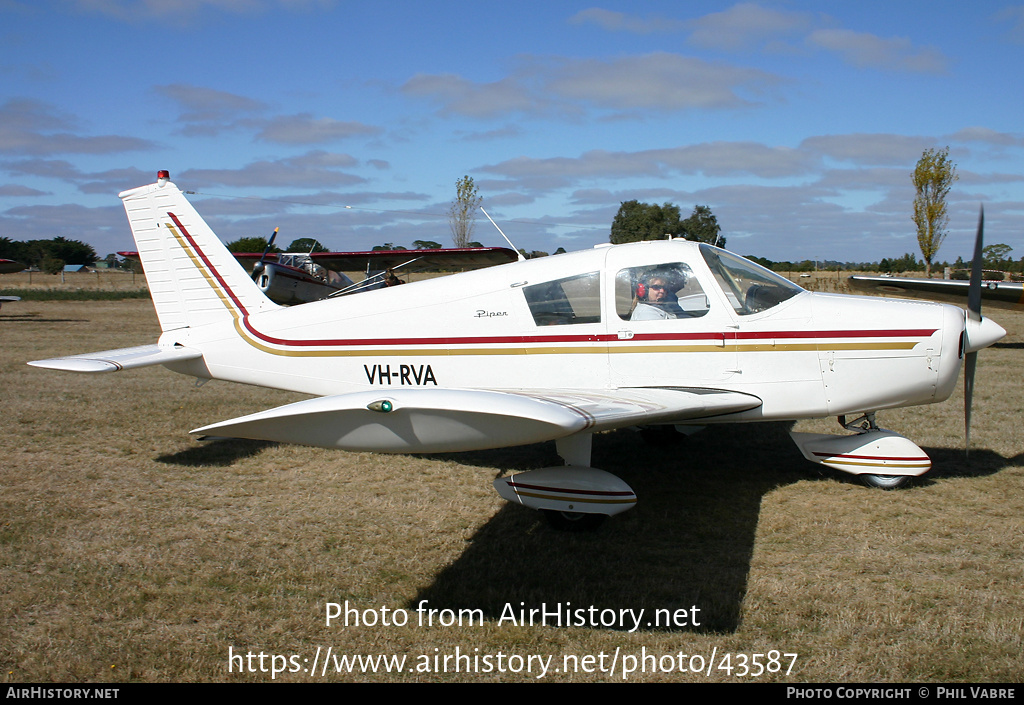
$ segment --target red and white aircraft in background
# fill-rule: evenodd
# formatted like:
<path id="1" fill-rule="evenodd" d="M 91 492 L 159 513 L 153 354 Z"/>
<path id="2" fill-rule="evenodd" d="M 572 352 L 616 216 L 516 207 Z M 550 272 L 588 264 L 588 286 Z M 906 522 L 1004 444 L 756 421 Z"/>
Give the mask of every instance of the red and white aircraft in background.
<path id="1" fill-rule="evenodd" d="M 264 253 L 234 253 L 234 257 L 246 266 L 259 289 L 274 302 L 285 305 L 294 305 L 318 301 L 328 297 L 352 294 L 404 282 L 398 276 L 427 268 L 435 270 L 466 271 L 516 261 L 520 257 L 515 251 L 501 247 L 457 248 L 406 250 L 379 250 L 355 252 L 302 252 L 274 253 L 268 252 L 279 230 L 275 229 Z M 363 280 L 355 282 L 344 272 L 364 272 Z M 139 252 L 118 252 L 123 257 L 139 260 Z"/>
<path id="2" fill-rule="evenodd" d="M 0 274 L 20 272 L 27 268 L 22 264 L 13 260 L 0 258 Z"/>
<path id="3" fill-rule="evenodd" d="M 0 274 L 19 272 L 25 270 L 25 265 L 12 260 L 0 258 Z M 0 296 L 0 308 L 4 302 L 5 303 L 20 301 L 20 297 L 16 296 Z"/>
<path id="4" fill-rule="evenodd" d="M 602 430 L 635 426 L 755 422 L 838 416 L 852 435 L 792 434 L 806 458 L 861 477 L 888 488 L 930 469 L 929 457 L 910 440 L 874 425 L 879 410 L 944 401 L 950 396 L 966 356 L 970 386 L 976 352 L 1001 339 L 1006 332 L 972 304 L 970 313 L 950 305 L 808 292 L 768 270 L 721 249 L 680 239 L 611 246 L 525 261 L 286 308 L 270 302 L 163 171 L 156 183 L 121 193 L 163 331 L 157 344 L 33 362 L 38 367 L 83 372 L 103 372 L 159 364 L 179 373 L 307 393 L 314 398 L 195 429 L 202 436 L 250 438 L 351 450 L 402 453 L 462 451 L 552 441 L 566 465 L 501 477 L 493 483 L 503 498 L 545 511 L 556 524 L 581 527 L 632 507 L 637 497 L 623 480 L 591 466 L 591 435 Z"/>

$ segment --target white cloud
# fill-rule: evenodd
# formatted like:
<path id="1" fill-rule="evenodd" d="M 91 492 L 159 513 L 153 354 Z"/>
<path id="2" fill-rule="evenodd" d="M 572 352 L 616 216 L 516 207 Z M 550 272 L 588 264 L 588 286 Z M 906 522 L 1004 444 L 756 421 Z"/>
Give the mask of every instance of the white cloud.
<path id="1" fill-rule="evenodd" d="M 408 95 L 431 99 L 441 105 L 441 112 L 461 114 L 468 117 L 485 118 L 516 112 L 538 115 L 555 111 L 575 116 L 585 107 L 624 111 L 740 108 L 755 105 L 748 95 L 765 93 L 782 81 L 778 77 L 755 68 L 733 66 L 665 52 L 656 52 L 643 55 L 601 59 L 539 58 L 525 64 L 512 75 L 495 82 L 477 83 L 453 74 L 416 75 L 402 86 L 402 91 Z"/>
<path id="2" fill-rule="evenodd" d="M 946 138 L 951 142 L 977 142 L 995 146 L 1009 147 L 1014 146 L 1024 146 L 1024 140 L 1021 136 L 1004 133 L 980 126 L 972 126 L 960 130 Z"/>
<path id="3" fill-rule="evenodd" d="M 20 185 L 13 184 L 0 185 L 0 197 L 13 197 L 18 198 L 35 197 L 49 195 L 49 192 L 46 192 Z"/>
<path id="4" fill-rule="evenodd" d="M 259 140 L 283 144 L 320 144 L 344 139 L 355 136 L 366 136 L 380 134 L 380 128 L 353 121 L 341 121 L 330 118 L 315 118 L 308 113 L 277 117 L 268 121 L 256 137 Z"/>
<path id="5" fill-rule="evenodd" d="M 809 29 L 813 21 L 812 17 L 805 13 L 772 10 L 753 3 L 740 3 L 724 11 L 709 14 L 688 23 L 693 29 L 689 37 L 689 42 L 700 47 L 731 51 L 748 50 L 768 40 L 778 40 Z"/>
<path id="6" fill-rule="evenodd" d="M 806 175 L 819 166 L 820 162 L 811 152 L 785 147 L 771 147 L 757 142 L 734 142 L 720 141 L 660 150 L 650 150 L 639 154 L 653 158 L 675 172 L 720 177 L 752 176 L 760 178 L 784 178 Z"/>
<path id="7" fill-rule="evenodd" d="M 188 84 L 177 83 L 153 87 L 156 92 L 174 101 L 185 111 L 178 119 L 189 122 L 200 122 L 224 120 L 242 114 L 262 111 L 266 109 L 266 104 L 257 100 L 225 91 Z"/>
<path id="8" fill-rule="evenodd" d="M 1014 7 L 1007 7 L 996 14 L 994 18 L 997 22 L 1005 24 L 1008 27 L 1007 36 L 1011 41 L 1018 43 L 1024 43 L 1024 6 L 1018 6 Z"/>
<path id="9" fill-rule="evenodd" d="M 801 144 L 801 148 L 813 151 L 833 160 L 867 166 L 890 166 L 905 165 L 911 169 L 920 158 L 923 150 L 935 146 L 934 139 L 926 137 L 888 134 L 846 134 L 808 137 Z"/>
<path id="10" fill-rule="evenodd" d="M 578 13 L 569 19 L 569 24 L 594 24 L 608 31 L 620 31 L 638 34 L 646 34 L 666 32 L 678 32 L 685 28 L 685 24 L 681 21 L 658 16 L 651 16 L 645 19 L 619 12 L 598 8 L 589 8 Z"/>
<path id="11" fill-rule="evenodd" d="M 53 107 L 40 101 L 25 99 L 13 99 L 0 106 L 0 152 L 10 154 L 46 155 L 65 154 L 110 154 L 151 149 L 154 143 L 137 138 L 117 135 L 85 135 L 68 132 L 76 127 L 73 118 L 59 114 Z"/>
<path id="12" fill-rule="evenodd" d="M 839 54 L 843 61 L 857 68 L 868 68 L 919 73 L 945 73 L 948 61 L 935 47 L 915 47 L 909 38 L 901 37 L 883 38 L 873 34 L 857 32 L 844 29 L 818 29 L 808 34 L 807 43 L 812 46 Z"/>
<path id="13" fill-rule="evenodd" d="M 337 170 L 338 167 L 356 166 L 357 161 L 347 155 L 340 155 L 317 151 L 294 157 L 271 161 L 265 160 L 252 162 L 239 169 L 190 169 L 181 174 L 182 181 L 190 181 L 201 187 L 212 184 L 239 187 L 276 187 L 307 188 L 347 186 L 365 182 L 365 178 Z"/>
<path id="14" fill-rule="evenodd" d="M 429 99 L 441 105 L 442 114 L 452 113 L 479 118 L 485 118 L 506 115 L 510 112 L 539 112 L 543 102 L 518 78 L 509 78 L 489 83 L 476 83 L 455 74 L 416 74 L 399 89 L 407 95 Z"/>
<path id="15" fill-rule="evenodd" d="M 154 174 L 143 172 L 135 167 L 106 170 L 102 172 L 83 172 L 69 162 L 62 160 L 38 159 L 30 159 L 21 161 L 1 163 L 0 167 L 9 173 L 27 177 L 53 179 L 77 185 L 80 192 L 88 193 L 114 194 L 152 180 Z"/>
<path id="16" fill-rule="evenodd" d="M 760 92 L 779 82 L 778 78 L 758 69 L 732 66 L 664 52 L 604 60 L 595 59 L 566 61 L 555 69 L 545 87 L 561 99 L 621 110 L 646 109 L 669 110 L 738 108 L 753 104 L 742 94 L 749 88 Z"/>
<path id="17" fill-rule="evenodd" d="M 179 24 L 187 23 L 202 12 L 213 11 L 238 15 L 263 13 L 278 7 L 291 10 L 301 10 L 320 8 L 329 9 L 335 4 L 333 0 L 69 0 L 75 7 L 84 12 L 103 15 L 121 21 L 137 22 L 154 20 L 175 22 Z"/>
<path id="18" fill-rule="evenodd" d="M 769 146 L 752 142 L 713 142 L 670 148 L 625 152 L 591 150 L 575 158 L 559 157 L 540 159 L 520 157 L 481 167 L 481 171 L 501 175 L 518 181 L 523 188 L 532 189 L 563 187 L 587 181 L 638 177 L 667 178 L 673 175 L 702 175 L 714 177 L 733 177 L 784 178 L 808 175 L 820 166 L 820 159 L 813 151 Z"/>

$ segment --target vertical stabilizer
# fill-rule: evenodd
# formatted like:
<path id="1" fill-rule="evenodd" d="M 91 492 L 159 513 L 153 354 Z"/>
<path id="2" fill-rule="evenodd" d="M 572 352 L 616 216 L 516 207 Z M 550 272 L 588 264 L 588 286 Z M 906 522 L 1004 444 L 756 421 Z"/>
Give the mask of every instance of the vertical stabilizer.
<path id="1" fill-rule="evenodd" d="M 123 201 L 162 330 L 166 331 L 227 321 L 235 317 L 277 308 L 261 291 L 180 191 L 169 179 L 166 172 L 160 172 L 157 183 L 119 193 Z"/>

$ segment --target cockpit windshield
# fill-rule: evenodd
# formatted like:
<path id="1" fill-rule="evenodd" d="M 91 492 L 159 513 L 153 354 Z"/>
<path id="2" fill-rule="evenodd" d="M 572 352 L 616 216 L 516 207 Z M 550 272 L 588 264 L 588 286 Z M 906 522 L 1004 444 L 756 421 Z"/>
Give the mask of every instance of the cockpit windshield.
<path id="1" fill-rule="evenodd" d="M 767 310 L 800 293 L 804 290 L 788 280 L 761 266 L 722 250 L 705 245 L 700 245 L 701 254 L 730 303 L 739 315 L 748 315 Z"/>

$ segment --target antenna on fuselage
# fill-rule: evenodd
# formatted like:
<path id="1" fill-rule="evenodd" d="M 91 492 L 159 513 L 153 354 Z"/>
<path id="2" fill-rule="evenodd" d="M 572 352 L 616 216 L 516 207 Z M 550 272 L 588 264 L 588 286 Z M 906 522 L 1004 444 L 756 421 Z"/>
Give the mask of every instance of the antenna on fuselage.
<path id="1" fill-rule="evenodd" d="M 519 261 L 524 261 L 525 259 L 524 255 L 520 252 L 486 211 L 481 205 L 480 209 L 492 224 L 498 231 L 517 255 Z"/>

